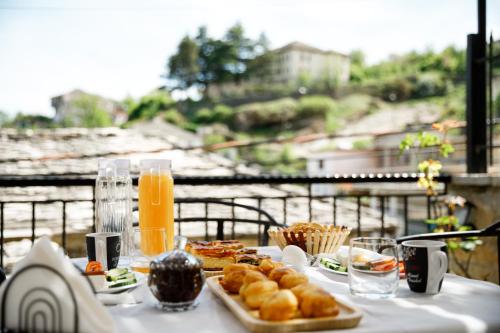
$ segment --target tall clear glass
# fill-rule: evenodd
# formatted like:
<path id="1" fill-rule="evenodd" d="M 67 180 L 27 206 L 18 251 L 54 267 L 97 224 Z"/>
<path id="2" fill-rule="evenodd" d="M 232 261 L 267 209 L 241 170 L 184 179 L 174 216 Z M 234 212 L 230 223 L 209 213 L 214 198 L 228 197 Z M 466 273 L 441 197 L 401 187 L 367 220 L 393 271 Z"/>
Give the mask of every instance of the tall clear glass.
<path id="1" fill-rule="evenodd" d="M 96 180 L 95 194 L 96 204 L 95 208 L 96 228 L 96 232 L 119 232 L 121 235 L 121 256 L 129 256 L 131 248 L 132 216 L 132 181 L 130 175 L 130 161 L 126 159 L 101 159 L 99 162 L 98 176 Z"/>
<path id="2" fill-rule="evenodd" d="M 140 165 L 139 192 L 139 225 L 142 230 L 153 228 L 165 228 L 167 235 L 167 250 L 170 251 L 174 248 L 174 189 L 173 179 L 171 173 L 171 164 L 170 160 L 160 159 L 150 159 L 146 160 L 141 160 Z M 143 246 L 147 246 L 151 251 L 160 253 L 164 246 L 153 238 L 149 237 L 148 239 L 142 239 Z"/>
<path id="3" fill-rule="evenodd" d="M 351 239 L 350 243 L 348 261 L 348 280 L 351 293 L 355 295 L 378 299 L 383 298 L 395 297 L 399 284 L 399 275 L 398 252 L 396 240 L 388 238 L 360 237 Z"/>

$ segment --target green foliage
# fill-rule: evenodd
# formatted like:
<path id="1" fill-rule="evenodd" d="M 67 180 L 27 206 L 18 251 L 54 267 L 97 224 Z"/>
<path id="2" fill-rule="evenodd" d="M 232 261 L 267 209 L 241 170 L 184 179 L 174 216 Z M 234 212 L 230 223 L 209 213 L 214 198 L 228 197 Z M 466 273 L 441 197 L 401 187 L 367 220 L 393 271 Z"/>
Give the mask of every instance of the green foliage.
<path id="1" fill-rule="evenodd" d="M 451 83 L 463 79 L 465 72 L 465 50 L 449 47 L 437 53 L 431 50 L 419 53 L 414 51 L 398 56 L 394 56 L 387 60 L 371 66 L 365 66 L 363 54 L 358 51 L 354 51 L 351 56 L 351 72 L 350 81 L 358 85 L 375 87 L 380 97 L 387 101 L 394 102 L 403 101 L 412 98 L 422 98 L 434 96 L 442 96 L 448 93 Z"/>
<path id="2" fill-rule="evenodd" d="M 364 150 L 370 148 L 372 145 L 372 141 L 368 139 L 360 139 L 362 140 L 357 140 L 353 142 L 353 146 L 352 144 L 353 149 L 362 150 Z"/>
<path id="3" fill-rule="evenodd" d="M 331 111 L 325 114 L 325 131 L 328 133 L 334 133 L 338 130 L 339 130 L 341 126 L 338 120 L 338 118 L 335 111 Z"/>
<path id="4" fill-rule="evenodd" d="M 80 126 L 90 128 L 112 126 L 112 119 L 108 112 L 101 108 L 100 103 L 100 97 L 93 95 L 84 94 L 77 99 L 71 102 L 76 111 L 73 113 L 67 115 L 62 120 L 61 124 L 64 126 Z"/>
<path id="5" fill-rule="evenodd" d="M 186 122 L 186 120 L 184 116 L 179 112 L 175 109 L 170 109 L 166 111 L 165 110 L 163 117 L 165 121 L 173 124 L 177 126 L 182 127 Z"/>
<path id="6" fill-rule="evenodd" d="M 247 104 L 237 107 L 234 122 L 236 127 L 242 129 L 246 129 L 266 126 L 283 125 L 296 117 L 297 113 L 297 102 L 289 97 L 268 102 Z"/>
<path id="7" fill-rule="evenodd" d="M 397 77 L 392 79 L 382 82 L 379 88 L 380 93 L 380 97 L 387 101 L 394 102 L 403 101 L 409 99 L 412 94 L 414 88 L 412 84 L 408 79 Z"/>
<path id="8" fill-rule="evenodd" d="M 197 75 L 200 69 L 198 61 L 199 48 L 195 40 L 186 35 L 181 41 L 178 47 L 177 53 L 170 57 L 168 61 L 169 77 L 176 80 L 179 88 L 184 89 L 189 88 L 197 82 Z"/>
<path id="9" fill-rule="evenodd" d="M 56 127 L 56 125 L 53 120 L 53 119 L 42 115 L 17 113 L 15 117 L 12 119 L 5 118 L 5 122 L 1 123 L 0 124 L 1 127 L 8 127 L 28 129 L 45 128 L 52 128 Z"/>
<path id="10" fill-rule="evenodd" d="M 245 157 L 247 161 L 254 162 L 264 167 L 265 170 L 276 171 L 282 174 L 296 174 L 305 168 L 305 161 L 296 157 L 293 152 L 293 146 L 286 144 L 280 149 L 274 146 L 258 146 L 250 150 Z"/>
<path id="11" fill-rule="evenodd" d="M 206 135 L 204 138 L 204 144 L 206 145 L 210 145 L 215 144 L 222 143 L 226 141 L 226 138 L 221 134 L 214 133 L 212 134 Z"/>
<path id="12" fill-rule="evenodd" d="M 151 119 L 159 113 L 167 110 L 175 106 L 175 102 L 166 91 L 160 90 L 155 90 L 149 94 L 142 97 L 138 103 L 134 105 L 129 111 L 129 121 L 140 119 Z"/>
<path id="13" fill-rule="evenodd" d="M 194 118 L 194 121 L 197 123 L 211 123 L 212 121 L 212 110 L 208 108 L 204 107 L 196 111 Z"/>
<path id="14" fill-rule="evenodd" d="M 2 127 L 8 123 L 9 121 L 9 117 L 7 113 L 1 110 L 0 111 L 0 127 Z"/>
<path id="15" fill-rule="evenodd" d="M 263 33 L 258 40 L 253 40 L 246 36 L 243 26 L 238 23 L 228 29 L 224 36 L 219 39 L 213 38 L 208 35 L 207 28 L 203 26 L 199 28 L 197 36 L 193 38 L 186 36 L 181 40 L 176 53 L 169 58 L 167 65 L 168 77 L 171 81 L 173 89 L 186 89 L 192 87 L 199 87 L 206 93 L 210 85 L 214 83 L 238 82 L 252 75 L 259 73 L 270 65 L 271 57 L 266 55 L 269 42 Z"/>
<path id="16" fill-rule="evenodd" d="M 300 98 L 298 104 L 297 110 L 299 115 L 302 117 L 321 116 L 325 116 L 329 113 L 336 112 L 336 104 L 334 100 L 327 96 L 318 95 L 312 96 L 305 96 Z"/>
<path id="17" fill-rule="evenodd" d="M 197 110 L 193 118 L 194 122 L 202 124 L 209 124 L 218 122 L 223 123 L 230 123 L 234 115 L 234 109 L 228 106 L 222 104 L 218 104 L 212 109 L 205 107 Z"/>

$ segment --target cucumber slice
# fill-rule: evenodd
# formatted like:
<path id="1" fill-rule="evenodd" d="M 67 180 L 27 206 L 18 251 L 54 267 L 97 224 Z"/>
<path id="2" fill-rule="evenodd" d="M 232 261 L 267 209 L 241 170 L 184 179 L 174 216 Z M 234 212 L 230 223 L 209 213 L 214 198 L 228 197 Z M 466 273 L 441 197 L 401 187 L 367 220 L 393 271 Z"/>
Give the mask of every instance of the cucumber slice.
<path id="1" fill-rule="evenodd" d="M 110 288 L 115 288 L 130 285 L 137 283 L 137 281 L 134 276 L 133 278 L 125 279 L 121 279 L 111 283 L 107 286 Z"/>
<path id="2" fill-rule="evenodd" d="M 117 268 L 109 270 L 106 274 L 106 277 L 107 281 L 114 281 L 120 278 L 120 276 L 126 275 L 129 272 L 127 268 Z"/>
<path id="3" fill-rule="evenodd" d="M 135 274 L 131 272 L 130 272 L 128 273 L 127 273 L 123 275 L 118 276 L 114 281 L 118 281 L 122 280 L 127 279 L 135 278 Z"/>

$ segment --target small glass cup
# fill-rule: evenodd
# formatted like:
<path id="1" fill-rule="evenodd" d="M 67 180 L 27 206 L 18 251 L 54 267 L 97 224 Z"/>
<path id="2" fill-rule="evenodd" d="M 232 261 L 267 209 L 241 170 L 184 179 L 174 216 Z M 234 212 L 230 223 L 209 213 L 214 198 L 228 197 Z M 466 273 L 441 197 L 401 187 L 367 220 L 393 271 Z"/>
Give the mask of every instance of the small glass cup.
<path id="1" fill-rule="evenodd" d="M 350 243 L 348 261 L 348 279 L 351 294 L 374 299 L 390 298 L 395 296 L 399 285 L 398 250 L 396 240 L 388 238 L 364 237 L 350 239 Z"/>
<path id="2" fill-rule="evenodd" d="M 146 228 L 134 227 L 132 231 L 132 239 L 133 243 L 130 267 L 133 270 L 142 273 L 148 274 L 150 270 L 150 263 L 155 257 L 167 251 L 167 237 L 166 228 Z"/>

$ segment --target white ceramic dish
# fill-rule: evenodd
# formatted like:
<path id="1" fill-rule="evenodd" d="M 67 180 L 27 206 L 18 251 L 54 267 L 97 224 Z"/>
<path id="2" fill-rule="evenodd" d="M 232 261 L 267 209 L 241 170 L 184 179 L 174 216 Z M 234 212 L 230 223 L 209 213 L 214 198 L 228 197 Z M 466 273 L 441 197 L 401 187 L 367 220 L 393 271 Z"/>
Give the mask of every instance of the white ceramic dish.
<path id="1" fill-rule="evenodd" d="M 111 294 L 118 293 L 131 289 L 135 288 L 141 285 L 147 281 L 147 276 L 144 274 L 137 272 L 133 272 L 135 275 L 137 282 L 133 284 L 128 285 L 114 288 L 110 288 L 107 286 L 107 282 L 104 282 L 104 285 L 97 285 L 94 281 L 90 281 L 93 283 L 95 290 L 96 288 L 96 293 L 107 294 Z"/>
<path id="2" fill-rule="evenodd" d="M 334 270 L 326 267 L 321 263 L 320 262 L 318 266 L 321 268 L 319 269 L 321 269 L 331 273 L 333 273 L 346 276 L 349 273 L 345 272 L 336 271 Z"/>

